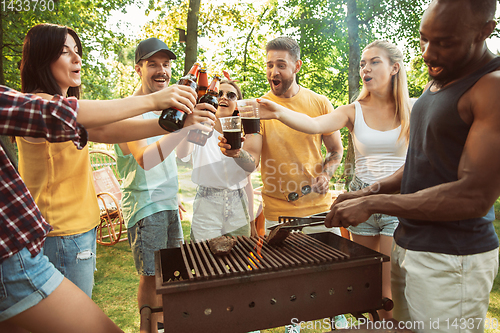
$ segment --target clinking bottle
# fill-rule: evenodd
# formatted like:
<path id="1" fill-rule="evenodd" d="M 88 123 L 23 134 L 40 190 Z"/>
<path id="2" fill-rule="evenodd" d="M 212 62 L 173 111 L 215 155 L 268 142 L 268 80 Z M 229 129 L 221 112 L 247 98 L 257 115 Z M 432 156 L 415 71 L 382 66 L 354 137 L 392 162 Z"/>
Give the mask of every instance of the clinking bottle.
<path id="1" fill-rule="evenodd" d="M 200 70 L 197 82 L 198 87 L 197 88 L 197 99 L 199 99 L 204 95 L 206 94 L 208 87 L 208 77 L 207 70 L 205 66 L 202 66 Z"/>
<path id="2" fill-rule="evenodd" d="M 218 75 L 214 75 L 213 79 L 208 88 L 206 94 L 205 94 L 199 98 L 198 103 L 207 103 L 211 105 L 216 109 L 218 108 L 218 98 L 219 88 L 221 77 Z M 187 140 L 198 145 L 203 146 L 206 144 L 208 138 L 213 134 L 213 130 L 209 132 L 204 131 L 196 129 L 190 131 L 188 135 Z"/>
<path id="3" fill-rule="evenodd" d="M 176 108 L 170 108 L 162 111 L 162 113 L 159 119 L 159 124 L 165 131 L 173 132 L 181 129 L 184 125 L 185 120 L 187 115 L 182 111 Z M 195 63 L 187 74 L 180 79 L 177 84 L 181 85 L 190 86 L 195 92 L 197 89 L 197 82 L 198 73 L 201 67 L 199 63 Z"/>

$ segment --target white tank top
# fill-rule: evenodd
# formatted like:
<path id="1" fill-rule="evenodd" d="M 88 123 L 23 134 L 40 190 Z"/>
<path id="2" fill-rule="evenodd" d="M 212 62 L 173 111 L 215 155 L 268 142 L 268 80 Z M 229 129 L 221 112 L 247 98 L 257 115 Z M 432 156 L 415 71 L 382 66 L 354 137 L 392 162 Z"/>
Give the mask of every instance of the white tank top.
<path id="1" fill-rule="evenodd" d="M 356 167 L 355 172 L 357 177 L 365 183 L 371 184 L 384 178 L 392 174 L 400 168 L 405 162 L 407 148 L 407 144 L 404 137 L 398 140 L 402 126 L 386 131 L 381 131 L 370 128 L 365 122 L 360 102 L 354 102 L 355 108 L 355 116 L 354 127 L 352 132 L 355 154 Z"/>

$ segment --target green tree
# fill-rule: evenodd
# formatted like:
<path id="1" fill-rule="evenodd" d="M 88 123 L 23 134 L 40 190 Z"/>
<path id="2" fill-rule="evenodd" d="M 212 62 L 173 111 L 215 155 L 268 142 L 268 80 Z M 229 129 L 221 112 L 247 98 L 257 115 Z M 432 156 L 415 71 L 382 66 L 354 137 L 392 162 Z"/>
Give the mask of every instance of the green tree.
<path id="1" fill-rule="evenodd" d="M 265 69 L 265 46 L 268 40 L 269 32 L 268 22 L 274 14 L 275 4 L 271 3 L 263 6 L 258 6 L 254 3 L 248 2 L 242 2 L 237 5 L 223 5 L 217 6 L 210 4 L 207 17 L 202 15 L 203 22 L 201 35 L 207 37 L 217 50 L 215 61 L 219 70 L 224 69 L 231 73 L 231 78 L 238 82 L 245 98 L 259 97 L 269 90 Z"/>
<path id="2" fill-rule="evenodd" d="M 219 72 L 226 70 L 231 73 L 231 77 L 239 82 L 246 97 L 254 97 L 262 95 L 267 89 L 267 81 L 265 77 L 263 51 L 266 41 L 261 22 L 265 19 L 267 7 L 261 8 L 252 3 L 242 2 L 230 5 L 211 2 L 201 2 L 198 18 L 198 24 L 197 37 L 209 41 L 210 49 L 198 48 L 196 59 L 201 62 L 210 62 L 209 72 Z M 155 10 L 159 12 L 158 18 L 148 23 L 143 29 L 144 37 L 156 37 L 165 41 L 178 56 L 176 63 L 181 63 L 187 56 L 187 46 L 178 42 L 176 29 L 187 29 L 187 36 L 190 36 L 187 20 L 192 3 L 186 1 L 154 1 L 150 6 L 150 10 Z M 173 70 L 172 76 L 177 77 L 181 75 L 176 65 Z M 189 63 L 187 59 L 183 61 L 190 67 L 194 61 L 194 57 Z M 212 57 L 208 54 L 216 49 Z"/>
<path id="3" fill-rule="evenodd" d="M 2 76 L 0 76 L 0 83 L 20 90 L 20 82 L 19 65 L 22 53 L 23 40 L 28 30 L 33 26 L 40 23 L 51 23 L 64 25 L 73 28 L 79 35 L 82 41 L 84 56 L 82 60 L 82 85 L 85 98 L 102 99 L 112 97 L 113 83 L 108 80 L 112 75 L 110 69 L 102 62 L 102 58 L 108 58 L 119 50 L 126 41 L 122 33 L 114 33 L 107 28 L 107 22 L 112 11 L 122 9 L 127 5 L 132 3 L 136 0 L 45 0 L 45 8 L 41 7 L 41 0 L 35 10 L 34 6 L 35 2 L 30 2 L 29 8 L 24 1 L 20 11 L 15 2 L 5 1 L 6 6 L 1 8 L 0 17 L 0 68 L 2 68 Z M 15 4 L 11 8 L 10 3 Z"/>
<path id="4" fill-rule="evenodd" d="M 91 99 L 107 99 L 113 97 L 114 80 L 109 80 L 115 77 L 113 71 L 99 60 L 98 57 L 106 57 L 120 49 L 120 45 L 125 43 L 124 35 L 113 33 L 107 29 L 106 24 L 112 10 L 121 9 L 135 0 L 47 0 L 37 2 L 34 8 L 35 2 L 6 1 L 1 4 L 0 15 L 0 83 L 18 90 L 21 89 L 19 66 L 22 54 L 22 47 L 24 38 L 29 29 L 33 26 L 40 23 L 51 23 L 64 25 L 73 28 L 79 35 L 82 41 L 83 51 L 84 56 L 82 60 L 82 77 L 83 97 Z M 13 143 L 6 137 L 0 137 L 7 149 L 14 153 L 15 148 Z"/>
<path id="5" fill-rule="evenodd" d="M 176 54 L 177 58 L 174 62 L 172 68 L 172 81 L 177 81 L 185 72 L 185 44 L 180 42 L 178 38 L 178 33 L 177 29 L 186 29 L 188 10 L 189 6 L 187 1 L 174 1 L 172 2 L 155 2 L 155 6 L 150 6 L 150 10 L 154 10 L 158 12 L 158 16 L 157 18 L 146 23 L 143 28 L 138 40 L 136 42 L 146 38 L 155 37 L 165 42 L 174 53 Z M 183 64 L 181 69 L 179 64 Z M 191 67 L 192 63 L 187 66 Z"/>

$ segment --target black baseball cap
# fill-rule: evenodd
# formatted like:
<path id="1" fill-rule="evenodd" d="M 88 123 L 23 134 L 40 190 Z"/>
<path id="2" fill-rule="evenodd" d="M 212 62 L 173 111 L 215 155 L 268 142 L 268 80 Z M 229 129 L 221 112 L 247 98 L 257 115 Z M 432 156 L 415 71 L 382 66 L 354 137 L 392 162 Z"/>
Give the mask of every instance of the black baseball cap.
<path id="1" fill-rule="evenodd" d="M 161 51 L 165 52 L 168 56 L 172 60 L 176 59 L 176 55 L 172 52 L 164 42 L 156 38 L 150 38 L 140 42 L 137 47 L 135 53 L 135 61 L 136 65 L 140 60 L 146 59 L 152 56 L 156 53 Z"/>

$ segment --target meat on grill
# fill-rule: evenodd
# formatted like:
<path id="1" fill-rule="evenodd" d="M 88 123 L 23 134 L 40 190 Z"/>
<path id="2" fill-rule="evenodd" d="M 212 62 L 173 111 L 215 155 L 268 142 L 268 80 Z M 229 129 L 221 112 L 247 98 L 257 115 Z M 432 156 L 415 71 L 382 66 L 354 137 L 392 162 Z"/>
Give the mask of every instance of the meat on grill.
<path id="1" fill-rule="evenodd" d="M 209 247 L 211 251 L 214 255 L 220 256 L 229 254 L 236 243 L 236 241 L 234 238 L 226 236 L 219 236 L 219 237 L 211 239 L 208 242 Z"/>
<path id="2" fill-rule="evenodd" d="M 290 234 L 290 230 L 288 229 L 283 229 L 282 227 L 289 225 L 289 223 L 282 223 L 272 230 L 269 234 L 267 238 L 267 241 L 269 245 L 281 245 L 288 236 Z"/>

